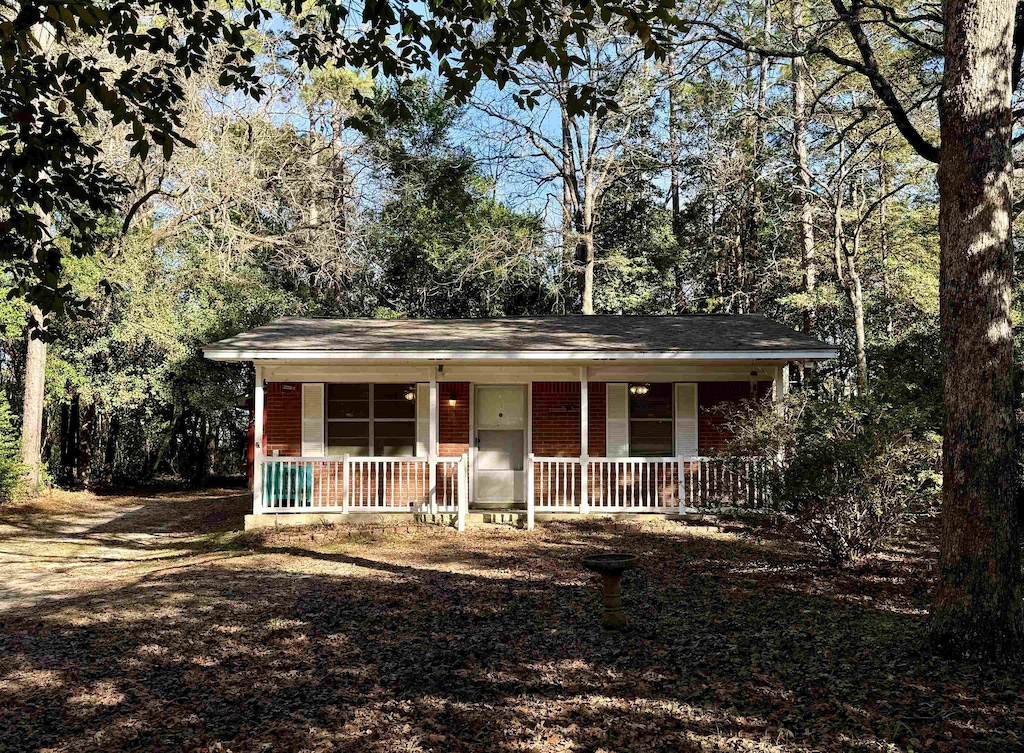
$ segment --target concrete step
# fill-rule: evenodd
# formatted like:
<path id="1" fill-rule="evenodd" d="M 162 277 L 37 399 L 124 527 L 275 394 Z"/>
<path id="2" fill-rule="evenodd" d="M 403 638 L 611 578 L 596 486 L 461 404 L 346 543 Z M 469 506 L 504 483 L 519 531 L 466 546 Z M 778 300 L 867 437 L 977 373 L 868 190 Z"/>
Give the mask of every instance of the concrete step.
<path id="1" fill-rule="evenodd" d="M 478 515 L 482 524 L 488 524 L 509 525 L 516 526 L 525 525 L 526 519 L 526 511 L 506 510 L 503 511 L 483 512 L 470 512 L 471 519 Z"/>
<path id="2" fill-rule="evenodd" d="M 514 526 L 525 526 L 526 518 L 526 511 L 506 510 L 492 511 L 470 510 L 466 518 L 466 524 L 470 527 L 479 527 L 491 525 Z M 424 514 L 417 517 L 422 522 L 438 525 L 451 526 L 455 525 L 457 516 L 452 513 L 443 513 L 435 515 Z"/>
<path id="3" fill-rule="evenodd" d="M 526 507 L 526 502 L 504 501 L 499 501 L 495 502 L 472 502 L 469 506 L 470 511 L 475 512 L 498 512 L 525 511 Z"/>

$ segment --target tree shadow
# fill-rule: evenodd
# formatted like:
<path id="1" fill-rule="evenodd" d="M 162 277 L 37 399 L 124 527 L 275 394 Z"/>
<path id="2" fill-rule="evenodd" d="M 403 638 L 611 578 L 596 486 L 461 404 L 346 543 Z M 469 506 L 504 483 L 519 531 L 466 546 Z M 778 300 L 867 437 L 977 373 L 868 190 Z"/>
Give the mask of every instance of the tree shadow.
<path id="1" fill-rule="evenodd" d="M 922 650 L 923 616 L 877 606 L 838 581 L 830 593 L 814 583 L 828 575 L 803 566 L 800 556 L 741 540 L 705 540 L 685 534 L 582 526 L 515 538 L 521 561 L 512 569 L 507 549 L 491 556 L 488 533 L 432 540 L 412 535 L 404 546 L 336 545 L 326 551 L 264 543 L 245 556 L 145 576 L 130 584 L 7 613 L 0 648 L 0 749 L 7 750 L 251 750 L 272 749 L 481 751 L 504 750 L 879 750 L 888 742 L 918 750 L 1019 750 L 1024 714 L 1021 678 L 1012 668 L 982 668 L 938 660 Z M 640 554 L 642 569 L 628 574 L 623 588 L 632 625 L 623 635 L 598 630 L 597 584 L 576 566 L 582 551 L 608 547 Z M 471 565 L 472 573 L 451 568 L 451 563 Z"/>

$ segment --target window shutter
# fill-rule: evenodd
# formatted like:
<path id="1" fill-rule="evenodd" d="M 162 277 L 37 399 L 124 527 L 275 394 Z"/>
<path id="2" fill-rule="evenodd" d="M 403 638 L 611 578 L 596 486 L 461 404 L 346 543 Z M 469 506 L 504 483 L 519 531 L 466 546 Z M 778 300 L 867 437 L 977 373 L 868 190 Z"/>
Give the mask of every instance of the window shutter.
<path id="1" fill-rule="evenodd" d="M 675 388 L 675 434 L 676 454 L 686 457 L 696 457 L 698 453 L 698 432 L 697 393 L 698 385 L 694 383 L 676 383 Z"/>
<path id="2" fill-rule="evenodd" d="M 321 457 L 325 455 L 324 426 L 324 405 L 325 385 L 321 383 L 303 383 L 302 388 L 302 457 Z"/>
<path id="3" fill-rule="evenodd" d="M 425 457 L 429 456 L 430 410 L 429 398 L 430 394 L 430 385 L 426 383 L 417 383 L 416 388 L 416 457 Z"/>
<path id="4" fill-rule="evenodd" d="M 624 383 L 608 383 L 606 389 L 606 445 L 608 457 L 627 457 L 629 452 L 629 418 L 628 385 Z"/>

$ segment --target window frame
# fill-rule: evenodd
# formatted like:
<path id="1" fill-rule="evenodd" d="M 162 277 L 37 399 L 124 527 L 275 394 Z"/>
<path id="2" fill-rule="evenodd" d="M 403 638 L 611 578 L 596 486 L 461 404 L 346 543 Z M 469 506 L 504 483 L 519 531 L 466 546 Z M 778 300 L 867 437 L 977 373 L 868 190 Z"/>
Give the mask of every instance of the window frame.
<path id="1" fill-rule="evenodd" d="M 642 459 L 675 457 L 676 449 L 676 414 L 677 408 L 676 404 L 675 383 L 656 383 L 668 385 L 669 392 L 670 415 L 666 418 L 633 418 L 631 395 L 630 389 L 636 384 L 657 384 L 655 383 L 627 382 L 626 398 L 627 406 L 626 416 L 627 432 L 627 457 Z M 661 423 L 668 422 L 670 427 L 670 446 L 668 455 L 633 455 L 633 425 L 634 421 L 645 423 Z"/>
<path id="2" fill-rule="evenodd" d="M 409 423 L 413 425 L 412 457 L 417 457 L 416 425 L 418 420 L 415 407 L 418 396 L 415 383 L 395 382 L 387 382 L 378 384 L 394 384 L 411 386 L 416 397 L 411 401 L 414 407 L 412 418 L 375 418 L 375 386 L 379 383 L 369 382 L 336 382 L 326 383 L 324 393 L 325 406 L 324 411 L 324 440 L 325 454 L 330 454 L 329 427 L 330 423 L 368 423 L 368 455 L 359 457 L 404 457 L 399 456 L 375 455 L 375 425 L 376 421 L 391 423 Z M 329 397 L 331 385 L 354 385 L 356 384 L 368 384 L 368 415 L 364 418 L 331 418 L 329 409 L 330 403 Z"/>

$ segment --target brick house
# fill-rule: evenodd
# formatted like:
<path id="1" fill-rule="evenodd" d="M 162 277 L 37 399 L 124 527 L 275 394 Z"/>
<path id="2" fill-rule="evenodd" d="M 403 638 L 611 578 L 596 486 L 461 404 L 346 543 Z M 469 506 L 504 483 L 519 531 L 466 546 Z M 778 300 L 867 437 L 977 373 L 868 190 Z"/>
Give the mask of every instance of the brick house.
<path id="1" fill-rule="evenodd" d="M 753 397 L 779 397 L 787 390 L 787 363 L 835 358 L 836 349 L 759 315 L 647 317 L 581 316 L 455 320 L 282 319 L 204 347 L 207 359 L 252 363 L 255 369 L 254 506 L 246 526 L 304 522 L 351 514 L 451 514 L 461 528 L 470 509 L 520 511 L 530 527 L 538 514 L 678 512 L 723 496 L 757 502 L 756 474 L 720 457 L 729 434 L 720 405 Z"/>

